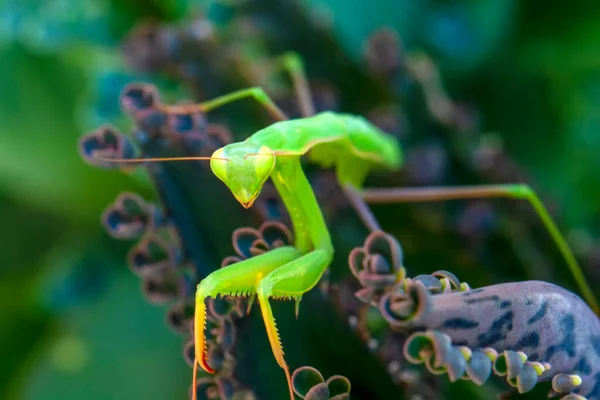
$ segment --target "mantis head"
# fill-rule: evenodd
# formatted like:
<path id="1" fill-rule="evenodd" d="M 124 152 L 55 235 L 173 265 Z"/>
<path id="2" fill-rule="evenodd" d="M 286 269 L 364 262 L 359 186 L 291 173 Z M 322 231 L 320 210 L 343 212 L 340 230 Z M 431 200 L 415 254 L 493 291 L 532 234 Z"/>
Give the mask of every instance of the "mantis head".
<path id="1" fill-rule="evenodd" d="M 231 191 L 233 195 L 240 203 L 244 208 L 250 208 L 261 191 L 264 183 L 270 175 L 275 165 L 275 154 L 272 149 L 266 146 L 247 142 L 239 142 L 227 145 L 215 151 L 212 155 L 210 165 L 213 172 L 218 178 L 226 184 Z"/>

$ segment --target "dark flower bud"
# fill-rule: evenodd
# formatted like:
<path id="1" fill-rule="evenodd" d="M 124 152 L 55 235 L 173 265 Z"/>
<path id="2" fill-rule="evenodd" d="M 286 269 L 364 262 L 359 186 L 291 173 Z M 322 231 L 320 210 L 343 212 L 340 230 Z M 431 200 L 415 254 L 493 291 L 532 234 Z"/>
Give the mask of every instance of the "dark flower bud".
<path id="1" fill-rule="evenodd" d="M 309 366 L 297 368 L 292 375 L 292 384 L 294 391 L 301 399 L 308 400 L 345 400 L 350 398 L 349 395 L 351 387 L 349 380 L 343 376 L 337 375 L 331 377 L 325 381 L 320 372 L 314 368 Z"/>
<path id="2" fill-rule="evenodd" d="M 180 250 L 176 247 L 167 243 L 161 238 L 155 235 L 148 235 L 132 248 L 128 256 L 130 269 L 137 275 L 143 277 L 156 274 L 174 266 L 181 262 L 181 257 Z"/>
<path id="3" fill-rule="evenodd" d="M 377 231 L 370 234 L 365 241 L 363 247 L 357 247 L 352 250 L 349 255 L 349 265 L 352 272 L 364 287 L 372 287 L 378 289 L 383 289 L 401 280 L 406 275 L 402 266 L 403 258 L 402 248 L 394 237 L 383 232 Z"/>
<path id="4" fill-rule="evenodd" d="M 197 400 L 221 400 L 219 390 L 216 383 L 214 378 L 210 377 L 206 377 L 197 379 L 196 384 L 196 388 Z M 189 394 L 189 398 L 192 398 L 192 389 L 190 388 Z"/>
<path id="5" fill-rule="evenodd" d="M 206 120 L 204 115 L 200 111 L 192 109 L 193 104 L 189 111 L 183 112 L 168 112 L 166 116 L 166 122 L 171 133 L 179 135 L 183 135 L 202 132 L 206 127 Z"/>
<path id="6" fill-rule="evenodd" d="M 192 320 L 194 315 L 194 305 L 188 301 L 179 301 L 171 306 L 168 310 L 166 315 L 166 319 L 167 323 L 173 330 L 177 332 L 184 333 L 188 330 L 189 324 Z"/>
<path id="7" fill-rule="evenodd" d="M 86 162 L 96 167 L 109 168 L 117 168 L 125 166 L 125 163 L 113 162 L 103 159 L 126 159 L 135 157 L 135 148 L 132 141 L 126 136 L 121 133 L 115 128 L 109 125 L 104 125 L 94 132 L 82 136 L 79 141 L 79 149 L 80 153 Z"/>
<path id="8" fill-rule="evenodd" d="M 430 296 L 425 286 L 420 282 L 407 282 L 405 290 L 400 285 L 384 294 L 379 301 L 378 307 L 382 315 L 392 327 L 399 329 L 416 323 L 431 309 L 431 301 Z"/>
<path id="9" fill-rule="evenodd" d="M 239 228 L 234 231 L 232 238 L 234 249 L 238 256 L 242 259 L 246 259 L 284 245 L 289 245 L 293 243 L 292 238 L 292 234 L 288 228 L 282 223 L 275 221 L 265 221 L 258 230 L 248 227 Z"/>
<path id="10" fill-rule="evenodd" d="M 140 112 L 154 108 L 159 102 L 159 97 L 157 89 L 154 85 L 143 83 L 133 83 L 126 86 L 121 93 L 120 99 L 121 107 L 129 114 L 135 115 Z"/>
<path id="11" fill-rule="evenodd" d="M 147 300 L 151 303 L 156 304 L 164 304 L 175 300 L 179 294 L 179 286 L 177 281 L 173 279 L 172 274 L 159 274 L 150 276 L 144 278 L 142 284 L 142 291 Z"/>
<path id="12" fill-rule="evenodd" d="M 126 192 L 119 195 L 113 204 L 110 205 L 104 212 L 102 218 L 103 224 L 110 235 L 116 238 L 123 239 L 135 239 L 140 237 L 148 231 L 162 226 L 165 220 L 162 208 L 155 205 L 146 203 L 138 194 Z"/>

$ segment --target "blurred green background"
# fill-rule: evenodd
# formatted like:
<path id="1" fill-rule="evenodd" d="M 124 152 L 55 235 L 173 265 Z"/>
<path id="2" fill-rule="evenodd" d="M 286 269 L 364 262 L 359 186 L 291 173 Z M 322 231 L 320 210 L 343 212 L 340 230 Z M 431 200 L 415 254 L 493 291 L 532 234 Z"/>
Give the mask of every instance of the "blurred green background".
<path id="1" fill-rule="evenodd" d="M 0 4 L 0 347 L 0 399 L 152 399 L 185 398 L 191 372 L 181 357 L 181 339 L 164 324 L 164 308 L 149 305 L 140 294 L 139 281 L 126 266 L 127 245 L 108 238 L 99 223 L 102 211 L 124 189 L 151 196 L 151 192 L 139 175 L 97 170 L 84 163 L 77 151 L 77 138 L 107 121 L 126 128 L 131 123 L 119 113 L 118 92 L 130 81 L 146 78 L 127 67 L 121 57 L 119 42 L 136 24 L 149 18 L 164 21 L 184 20 L 203 10 L 208 1 L 174 0 L 6 0 Z M 349 5 L 344 0 L 305 0 L 306 10 L 330 21 L 336 38 L 351 57 L 359 60 L 364 40 L 377 28 L 385 24 L 397 29 L 407 49 L 425 49 L 439 64 L 451 96 L 477 105 L 484 130 L 498 134 L 507 152 L 529 173 L 538 188 L 560 205 L 559 225 L 574 239 L 579 255 L 593 252 L 600 223 L 600 5 L 594 1 L 495 0 L 481 1 L 370 0 Z M 599 279 L 600 256 L 583 259 L 584 264 L 596 260 L 595 272 L 587 275 Z"/>

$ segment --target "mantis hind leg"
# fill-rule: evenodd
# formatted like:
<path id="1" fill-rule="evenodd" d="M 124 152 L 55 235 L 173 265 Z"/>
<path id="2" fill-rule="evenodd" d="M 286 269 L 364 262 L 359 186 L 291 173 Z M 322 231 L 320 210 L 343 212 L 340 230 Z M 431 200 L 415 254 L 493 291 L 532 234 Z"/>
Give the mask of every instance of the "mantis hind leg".
<path id="1" fill-rule="evenodd" d="M 257 288 L 257 295 L 270 344 L 278 365 L 285 371 L 291 400 L 295 399 L 289 369 L 284 358 L 284 352 L 268 298 L 279 298 L 294 299 L 298 305 L 302 295 L 312 289 L 318 282 L 331 261 L 332 257 L 330 253 L 324 250 L 317 249 L 276 269 L 262 279 Z"/>
<path id="2" fill-rule="evenodd" d="M 276 268 L 289 262 L 301 256 L 300 252 L 295 248 L 290 246 L 284 246 L 215 271 L 201 281 L 197 288 L 196 297 L 196 304 L 194 322 L 195 354 L 196 361 L 204 370 L 210 373 L 215 372 L 208 363 L 206 340 L 204 332 L 206 321 L 206 308 L 205 301 L 206 297 L 227 296 L 241 296 L 253 294 L 261 280 Z M 194 372 L 193 399 L 196 400 L 195 385 L 196 375 Z"/>
<path id="3" fill-rule="evenodd" d="M 351 205 L 365 226 L 372 232 L 381 230 L 381 226 L 373 214 L 370 208 L 361 196 L 361 193 L 351 185 L 347 184 L 342 186 L 342 190 L 343 190 Z"/>
<path id="4" fill-rule="evenodd" d="M 362 189 L 361 197 L 368 203 L 383 203 L 416 202 L 484 198 L 501 198 L 524 199 L 530 203 L 557 245 L 585 299 L 596 314 L 600 314 L 600 308 L 594 294 L 588 284 L 580 267 L 569 246 L 548 212 L 536 194 L 527 184 L 501 184 L 499 185 L 486 185 L 455 187 L 394 188 L 388 189 Z"/>

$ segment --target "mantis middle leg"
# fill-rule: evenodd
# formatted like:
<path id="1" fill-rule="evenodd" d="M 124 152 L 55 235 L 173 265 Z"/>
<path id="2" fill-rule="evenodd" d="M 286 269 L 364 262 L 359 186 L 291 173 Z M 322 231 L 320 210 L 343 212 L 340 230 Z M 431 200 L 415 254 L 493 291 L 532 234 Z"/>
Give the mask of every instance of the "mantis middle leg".
<path id="1" fill-rule="evenodd" d="M 197 111 L 204 112 L 208 112 L 233 102 L 247 98 L 252 98 L 265 108 L 274 119 L 278 121 L 283 121 L 288 119 L 287 115 L 278 107 L 262 88 L 258 87 L 253 87 L 235 91 L 198 104 L 163 105 L 159 106 L 161 110 L 178 113 L 194 112 Z"/>
<path id="2" fill-rule="evenodd" d="M 536 193 L 527 184 L 500 184 L 498 185 L 484 185 L 457 187 L 394 188 L 376 189 L 364 189 L 357 193 L 368 203 L 388 203 L 437 201 L 465 199 L 501 198 L 522 199 L 526 200 L 531 204 L 558 247 L 585 299 L 593 310 L 600 315 L 600 308 L 596 299 L 584 276 L 582 271 L 569 246 L 548 212 Z M 366 212 L 370 213 L 367 207 Z"/>
<path id="3" fill-rule="evenodd" d="M 284 121 L 289 119 L 287 115 L 281 110 L 264 90 L 260 87 L 251 87 L 232 92 L 197 104 L 165 105 L 158 106 L 165 111 L 176 112 L 191 112 L 198 111 L 206 113 L 233 102 L 248 98 L 252 98 L 265 108 L 272 118 L 278 121 Z M 296 53 L 292 52 L 288 52 L 274 59 L 274 63 L 275 67 L 287 70 L 291 77 L 299 103 L 302 115 L 306 117 L 314 114 L 314 108 L 301 57 Z"/>

